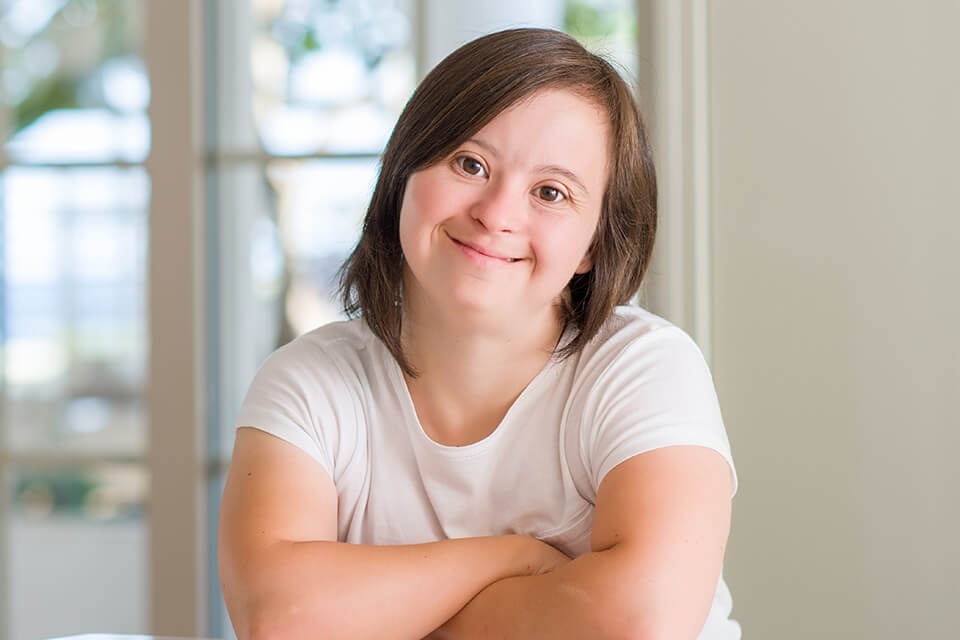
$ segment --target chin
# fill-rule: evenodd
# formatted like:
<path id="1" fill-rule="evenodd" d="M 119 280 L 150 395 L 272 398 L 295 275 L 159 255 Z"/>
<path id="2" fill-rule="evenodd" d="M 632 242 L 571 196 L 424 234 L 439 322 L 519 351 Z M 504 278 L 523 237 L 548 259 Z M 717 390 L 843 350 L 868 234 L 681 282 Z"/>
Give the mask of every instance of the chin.
<path id="1" fill-rule="evenodd" d="M 517 302 L 500 296 L 458 295 L 458 292 L 452 292 L 446 300 L 447 304 L 453 307 L 457 313 L 475 315 L 479 317 L 486 317 L 507 315 L 504 310 L 517 308 Z"/>

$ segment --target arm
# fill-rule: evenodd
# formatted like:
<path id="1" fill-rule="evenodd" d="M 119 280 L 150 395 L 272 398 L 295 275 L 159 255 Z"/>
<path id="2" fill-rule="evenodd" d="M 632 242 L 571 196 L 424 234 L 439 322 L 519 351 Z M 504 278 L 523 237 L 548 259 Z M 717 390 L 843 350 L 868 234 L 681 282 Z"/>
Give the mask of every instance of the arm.
<path id="1" fill-rule="evenodd" d="M 445 621 L 488 584 L 504 578 L 543 570 L 532 538 L 513 536 L 459 539 L 416 545 L 386 546 L 358 545 L 336 542 L 337 495 L 330 477 L 315 460 L 290 444 L 256 429 L 240 428 L 221 506 L 219 533 L 219 574 L 228 611 L 239 640 L 293 640 L 301 638 L 420 638 Z"/>
<path id="2" fill-rule="evenodd" d="M 721 571 L 731 514 L 730 496 L 732 489 L 728 464 L 719 454 L 701 446 L 671 446 L 634 456 L 608 472 L 598 491 L 590 552 L 546 575 L 503 579 L 488 587 L 430 637 L 436 640 L 470 639 L 605 638 L 696 638 L 705 623 Z"/>

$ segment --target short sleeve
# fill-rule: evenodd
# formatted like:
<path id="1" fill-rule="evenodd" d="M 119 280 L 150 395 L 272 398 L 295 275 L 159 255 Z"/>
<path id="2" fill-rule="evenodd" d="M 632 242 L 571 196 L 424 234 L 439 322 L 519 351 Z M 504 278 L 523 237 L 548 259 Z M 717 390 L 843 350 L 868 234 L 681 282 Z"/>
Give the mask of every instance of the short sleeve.
<path id="1" fill-rule="evenodd" d="M 665 326 L 632 337 L 610 361 L 592 384 L 581 427 L 581 455 L 595 492 L 606 474 L 617 465 L 635 455 L 659 448 L 676 445 L 696 445 L 714 449 L 726 459 L 730 468 L 733 489 L 731 495 L 736 494 L 738 482 L 730 448 L 711 374 L 700 349 L 684 331 L 674 326 Z"/>
<path id="2" fill-rule="evenodd" d="M 235 421 L 236 428 L 248 426 L 267 432 L 292 444 L 305 452 L 322 465 L 332 479 L 337 480 L 336 453 L 344 447 L 343 434 L 351 431 L 348 426 L 355 422 L 356 412 L 345 389 L 345 381 L 335 364 L 321 347 L 302 337 L 282 347 L 269 356 L 252 381 Z"/>

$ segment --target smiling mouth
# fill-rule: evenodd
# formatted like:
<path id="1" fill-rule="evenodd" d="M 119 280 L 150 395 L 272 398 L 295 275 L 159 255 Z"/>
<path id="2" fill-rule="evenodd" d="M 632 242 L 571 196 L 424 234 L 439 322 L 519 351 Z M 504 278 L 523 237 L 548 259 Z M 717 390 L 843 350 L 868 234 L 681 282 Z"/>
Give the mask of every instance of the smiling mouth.
<path id="1" fill-rule="evenodd" d="M 508 263 L 514 263 L 520 260 L 519 258 L 506 257 L 490 253 L 476 246 L 469 243 L 463 242 L 447 234 L 452 241 L 459 246 L 470 250 L 488 258 L 499 260 Z"/>

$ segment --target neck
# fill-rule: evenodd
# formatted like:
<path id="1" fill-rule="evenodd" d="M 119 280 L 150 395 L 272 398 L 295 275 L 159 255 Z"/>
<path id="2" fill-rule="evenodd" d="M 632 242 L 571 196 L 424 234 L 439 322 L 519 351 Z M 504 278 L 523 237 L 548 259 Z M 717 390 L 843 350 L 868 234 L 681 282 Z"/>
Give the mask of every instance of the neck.
<path id="1" fill-rule="evenodd" d="M 419 308 L 418 300 L 404 297 L 403 347 L 409 361 L 419 374 L 416 378 L 404 376 L 423 429 L 437 442 L 459 446 L 480 440 L 495 429 L 518 396 L 548 362 L 560 337 L 562 329 L 555 309 L 525 322 L 500 322 L 487 318 L 465 319 L 466 313 L 425 311 Z"/>

